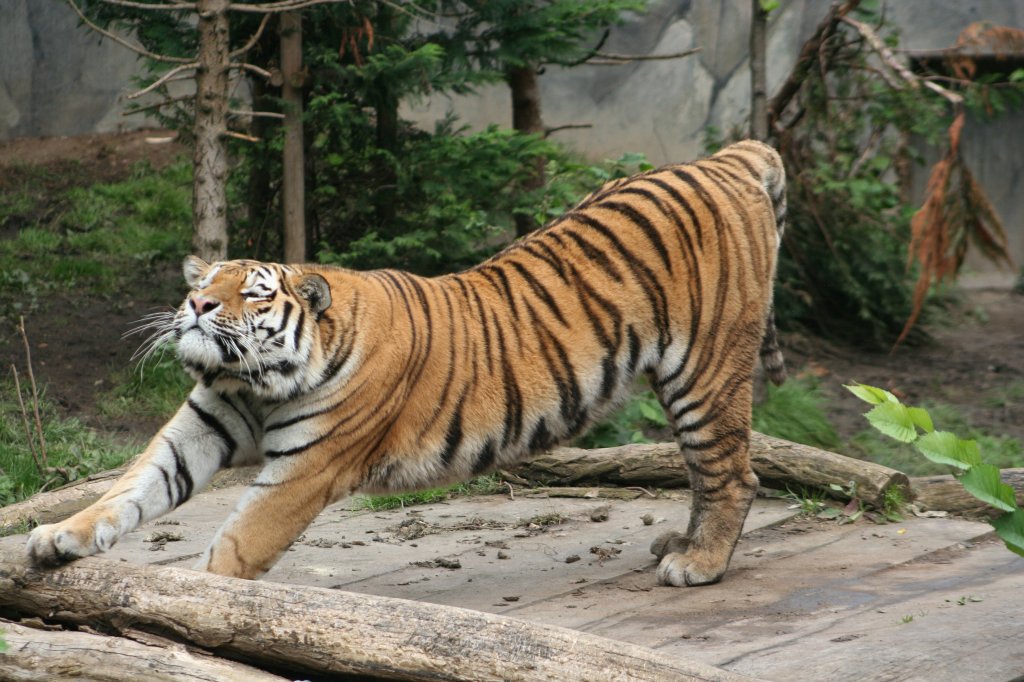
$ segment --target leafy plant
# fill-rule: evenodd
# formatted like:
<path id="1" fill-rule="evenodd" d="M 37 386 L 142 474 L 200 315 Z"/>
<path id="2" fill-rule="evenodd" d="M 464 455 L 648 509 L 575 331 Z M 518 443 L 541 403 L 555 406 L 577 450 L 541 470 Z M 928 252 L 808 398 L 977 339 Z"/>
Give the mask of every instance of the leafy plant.
<path id="1" fill-rule="evenodd" d="M 837 432 L 826 416 L 825 411 L 827 404 L 817 381 L 811 377 L 789 379 L 780 386 L 768 385 L 765 399 L 753 407 L 752 428 L 764 434 L 825 449 L 836 449 L 840 444 Z"/>
<path id="2" fill-rule="evenodd" d="M 1005 514 L 991 521 L 996 533 L 1011 551 L 1024 556 L 1024 511 L 1018 506 L 1013 488 L 1001 481 L 999 468 L 982 460 L 978 443 L 973 440 L 962 439 L 952 432 L 935 430 L 931 416 L 926 409 L 906 406 L 889 391 L 862 384 L 845 386 L 856 396 L 874 406 L 865 416 L 876 429 L 899 442 L 910 443 L 927 459 L 951 468 L 954 475 L 970 494 Z"/>

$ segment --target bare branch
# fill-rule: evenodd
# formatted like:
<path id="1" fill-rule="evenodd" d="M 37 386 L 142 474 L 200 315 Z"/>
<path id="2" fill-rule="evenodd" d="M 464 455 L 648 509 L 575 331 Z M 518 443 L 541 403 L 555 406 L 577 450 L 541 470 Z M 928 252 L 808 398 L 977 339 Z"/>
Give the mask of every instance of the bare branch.
<path id="1" fill-rule="evenodd" d="M 275 13 L 286 12 L 323 4 L 334 4 L 342 2 L 348 2 L 351 0 L 283 0 L 279 2 L 263 3 L 232 3 L 228 5 L 228 10 L 233 11 L 256 13 Z"/>
<path id="2" fill-rule="evenodd" d="M 153 53 L 138 45 L 136 45 L 113 33 L 102 28 L 87 18 L 75 2 L 75 0 L 66 0 L 67 3 L 73 10 L 84 24 L 94 31 L 107 38 L 143 56 L 156 61 L 171 63 L 191 63 L 191 59 L 175 57 Z"/>
<path id="3" fill-rule="evenodd" d="M 122 116 L 128 116 L 133 115 L 154 109 L 159 109 L 180 102 L 194 99 L 194 95 L 183 95 L 178 97 L 167 98 L 155 103 L 143 106 L 136 107 L 130 110 L 121 113 Z"/>
<path id="4" fill-rule="evenodd" d="M 624 64 L 636 61 L 646 61 L 667 60 L 683 58 L 701 52 L 701 47 L 696 47 L 680 52 L 661 55 L 633 55 L 613 53 L 608 53 L 597 51 L 594 54 L 594 58 L 586 60 L 582 63 L 589 65 L 617 65 Z"/>
<path id="5" fill-rule="evenodd" d="M 272 73 L 258 66 L 248 63 L 233 63 L 228 68 L 232 70 L 243 70 L 250 71 L 268 80 L 272 77 Z"/>
<path id="6" fill-rule="evenodd" d="M 227 115 L 235 117 L 263 117 L 279 119 L 284 119 L 285 115 L 277 112 L 257 111 L 233 110 L 229 110 Z"/>
<path id="7" fill-rule="evenodd" d="M 268 13 L 262 19 L 257 30 L 243 46 L 229 53 L 229 57 L 235 57 L 244 54 L 254 47 L 262 35 L 272 15 Z"/>
<path id="8" fill-rule="evenodd" d="M 184 3 L 180 2 L 174 3 L 156 3 L 134 2 L 130 0 L 101 0 L 106 4 L 149 10 L 174 11 L 195 11 L 197 7 L 195 3 Z"/>
<path id="9" fill-rule="evenodd" d="M 954 105 L 960 105 L 963 101 L 963 97 L 933 82 L 923 79 L 916 75 L 895 56 L 892 51 L 869 26 L 848 16 L 840 16 L 839 20 L 849 25 L 858 31 L 872 47 L 882 61 L 896 73 L 907 84 L 915 88 L 923 86 L 938 94 Z M 887 83 L 892 84 L 887 77 Z"/>
<path id="10" fill-rule="evenodd" d="M 227 130 L 222 133 L 226 136 L 250 142 L 260 142 L 261 138 L 230 130 Z"/>
<path id="11" fill-rule="evenodd" d="M 573 129 L 588 129 L 593 127 L 593 124 L 589 123 L 583 124 L 566 124 L 558 126 L 549 127 L 544 130 L 544 136 L 545 138 L 559 131 Z"/>
<path id="12" fill-rule="evenodd" d="M 143 89 L 129 95 L 127 95 L 127 99 L 136 99 L 152 91 L 171 80 L 176 75 L 184 71 L 192 69 L 196 69 L 200 66 L 199 62 L 185 63 L 171 69 L 151 84 Z"/>

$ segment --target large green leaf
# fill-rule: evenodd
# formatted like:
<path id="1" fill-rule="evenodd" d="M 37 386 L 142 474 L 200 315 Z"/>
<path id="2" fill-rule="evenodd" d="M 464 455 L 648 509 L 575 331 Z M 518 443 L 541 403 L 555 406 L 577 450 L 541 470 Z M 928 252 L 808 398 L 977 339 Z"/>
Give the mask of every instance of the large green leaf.
<path id="1" fill-rule="evenodd" d="M 877 429 L 883 433 L 897 440 L 907 443 L 913 442 L 918 436 L 914 420 L 907 407 L 898 402 L 884 402 L 877 405 L 866 414 L 867 419 Z"/>
<path id="2" fill-rule="evenodd" d="M 882 389 L 867 385 L 858 383 L 851 385 L 844 385 L 845 388 L 862 400 L 871 404 L 876 405 L 888 402 L 898 402 L 895 396 L 889 392 Z"/>
<path id="3" fill-rule="evenodd" d="M 994 465 L 982 463 L 972 467 L 959 478 L 966 490 L 980 500 L 1000 510 L 1011 512 L 1017 509 L 1014 489 L 1000 480 L 1000 470 Z"/>
<path id="4" fill-rule="evenodd" d="M 915 445 L 929 460 L 941 464 L 955 467 L 966 470 L 981 463 L 979 449 L 976 441 L 960 439 L 954 433 L 941 431 L 933 431 L 920 437 Z"/>
<path id="5" fill-rule="evenodd" d="M 997 534 L 1004 542 L 1008 549 L 1024 557 L 1024 510 L 1018 508 L 996 519 L 991 522 Z"/>

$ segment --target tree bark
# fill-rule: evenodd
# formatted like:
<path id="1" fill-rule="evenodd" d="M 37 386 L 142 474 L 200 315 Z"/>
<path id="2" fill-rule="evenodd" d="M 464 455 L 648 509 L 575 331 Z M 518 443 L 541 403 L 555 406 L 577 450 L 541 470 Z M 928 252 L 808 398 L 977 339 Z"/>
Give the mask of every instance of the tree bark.
<path id="1" fill-rule="evenodd" d="M 508 69 L 506 79 L 511 91 L 513 127 L 516 131 L 526 134 L 544 135 L 544 127 L 542 117 L 539 84 L 535 67 L 530 65 Z M 543 187 L 545 183 L 545 168 L 546 160 L 542 157 L 537 157 L 528 175 L 520 185 L 521 192 L 531 192 Z M 518 213 L 514 216 L 517 237 L 524 236 L 539 227 L 532 216 L 524 213 Z"/>
<path id="2" fill-rule="evenodd" d="M 71 679 L 110 682 L 212 682 L 285 682 L 286 679 L 243 664 L 189 652 L 182 645 L 171 643 L 167 646 L 145 644 L 127 639 L 84 632 L 28 628 L 18 624 L 0 620 L 0 630 L 8 646 L 7 651 L 0 655 L 0 679 L 27 682 L 48 682 Z"/>
<path id="3" fill-rule="evenodd" d="M 752 11 L 749 47 L 750 55 L 751 93 L 750 132 L 751 137 L 757 140 L 764 141 L 768 139 L 769 131 L 768 127 L 766 57 L 767 14 L 762 7 L 761 0 L 751 0 Z"/>
<path id="4" fill-rule="evenodd" d="M 193 252 L 208 262 L 226 259 L 228 242 L 226 188 L 228 161 L 224 138 L 227 131 L 229 50 L 228 0 L 197 0 L 198 61 L 200 65 L 197 69 L 196 78 L 193 167 Z"/>
<path id="5" fill-rule="evenodd" d="M 175 568 L 132 565 L 89 557 L 52 571 L 27 568 L 21 542 L 0 541 L 0 608 L 69 624 L 97 624 L 114 632 L 139 631 L 185 641 L 226 657 L 295 674 L 326 675 L 351 674 L 412 680 L 659 680 L 704 680 L 737 681 L 749 679 L 701 663 L 682 661 L 646 648 L 574 631 L 471 610 L 335 590 L 234 579 Z"/>
<path id="6" fill-rule="evenodd" d="M 280 18 L 280 49 L 283 80 L 282 95 L 284 102 L 284 116 L 283 185 L 282 201 L 284 228 L 284 262 L 289 263 L 304 263 L 307 259 L 305 208 L 305 171 L 303 131 L 302 24 L 301 11 L 284 12 Z"/>
<path id="7" fill-rule="evenodd" d="M 514 475 L 546 485 L 583 485 L 601 482 L 638 486 L 684 487 L 689 485 L 688 471 L 675 443 L 639 444 L 592 450 L 559 448 L 543 454 L 511 470 Z M 899 488 L 907 500 L 910 496 L 909 478 L 901 472 L 876 464 L 753 432 L 751 436 L 750 454 L 752 467 L 763 485 L 770 487 L 802 486 L 827 488 L 833 484 L 846 488 L 852 480 L 855 484 L 857 497 L 878 507 L 884 504 L 885 491 L 893 487 Z M 832 491 L 837 496 L 844 496 L 838 491 Z"/>

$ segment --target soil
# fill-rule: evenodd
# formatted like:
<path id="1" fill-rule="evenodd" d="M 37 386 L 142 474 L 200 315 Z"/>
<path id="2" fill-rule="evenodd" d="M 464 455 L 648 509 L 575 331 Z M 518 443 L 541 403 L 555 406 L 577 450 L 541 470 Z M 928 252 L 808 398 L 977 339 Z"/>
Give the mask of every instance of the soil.
<path id="1" fill-rule="evenodd" d="M 915 405 L 928 400 L 947 403 L 961 410 L 974 425 L 993 435 L 1006 434 L 1024 441 L 1024 296 L 997 289 L 963 290 L 962 302 L 942 328 L 931 328 L 932 342 L 924 347 L 902 347 L 891 353 L 866 352 L 797 334 L 783 334 L 784 349 L 791 374 L 810 373 L 818 378 L 831 403 L 830 417 L 844 439 L 865 428 L 864 405 L 842 388 L 842 384 L 857 381 L 887 388 Z M 113 375 L 131 366 L 131 358 L 142 339 L 121 339 L 146 312 L 177 305 L 184 290 L 177 265 L 167 265 L 154 273 L 148 272 L 118 298 L 56 293 L 45 300 L 43 309 L 25 321 L 37 381 L 47 386 L 47 393 L 65 412 L 101 429 L 122 431 L 144 440 L 159 426 L 152 420 L 109 420 L 98 415 L 97 397 L 111 385 Z M 146 160 L 157 168 L 178 158 L 184 151 L 174 142 L 155 144 L 151 140 L 168 138 L 168 132 L 144 131 L 125 134 L 9 141 L 0 143 L 0 193 L 12 189 L 4 169 L 16 165 L 42 168 L 55 195 L 72 186 L 124 178 L 136 162 Z M 0 364 L 25 366 L 25 352 L 16 326 L 6 320 L 0 322 Z M 19 226 L 0 226 L 0 239 L 9 238 Z"/>

